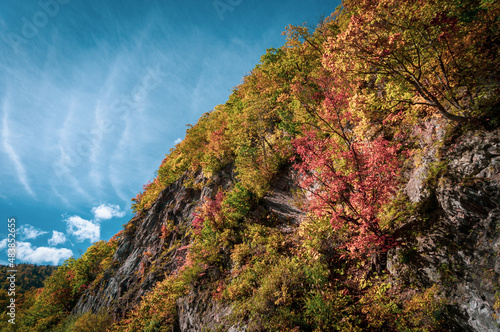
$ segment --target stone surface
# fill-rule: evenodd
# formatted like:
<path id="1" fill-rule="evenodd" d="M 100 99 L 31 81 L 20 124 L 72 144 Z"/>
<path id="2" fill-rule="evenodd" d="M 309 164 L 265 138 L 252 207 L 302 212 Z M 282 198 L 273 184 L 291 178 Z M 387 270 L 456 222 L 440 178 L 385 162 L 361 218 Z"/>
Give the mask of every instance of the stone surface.
<path id="1" fill-rule="evenodd" d="M 213 301 L 209 292 L 198 292 L 197 290 L 193 290 L 187 295 L 178 299 L 177 303 L 179 315 L 178 321 L 174 327 L 174 331 L 190 332 L 207 331 L 215 331 L 219 330 L 226 331 L 241 332 L 246 331 L 245 327 L 240 327 L 236 325 L 232 326 L 227 326 L 226 318 L 232 311 L 230 307 L 226 307 L 221 305 L 215 301 Z"/>
<path id="2" fill-rule="evenodd" d="M 195 175 L 192 187 L 185 187 L 186 175 L 162 191 L 160 195 L 150 209 L 140 215 L 136 215 L 128 224 L 114 256 L 113 266 L 104 273 L 104 277 L 98 285 L 86 291 L 75 307 L 73 313 L 81 313 L 89 311 L 97 312 L 102 308 L 110 308 L 115 318 L 121 318 L 136 305 L 140 302 L 141 298 L 158 282 L 163 280 L 165 274 L 179 268 L 178 263 L 185 254 L 181 247 L 187 245 L 189 240 L 185 234 L 192 221 L 194 212 L 208 197 L 212 198 L 218 188 L 227 189 L 231 184 L 232 175 L 224 171 L 208 181 L 201 172 Z M 167 221 L 172 221 L 176 228 L 165 238 L 160 238 L 161 228 Z M 163 254 L 166 248 L 175 248 L 167 254 Z"/>
<path id="3" fill-rule="evenodd" d="M 187 176 L 180 179 L 162 191 L 158 198 L 151 208 L 141 215 L 136 215 L 129 223 L 115 253 L 113 267 L 107 270 L 99 284 L 92 289 L 87 290 L 77 304 L 73 312 L 77 314 L 89 311 L 97 312 L 102 308 L 108 308 L 117 319 L 124 317 L 156 283 L 162 280 L 164 275 L 178 268 L 177 262 L 186 255 L 182 247 L 190 242 L 184 233 L 191 224 L 194 212 L 208 198 L 213 198 L 219 189 L 226 190 L 232 186 L 234 176 L 229 168 L 207 180 L 201 172 L 194 177 L 191 189 L 184 186 Z M 231 313 L 231 308 L 222 306 L 211 298 L 211 294 L 194 289 L 190 293 L 177 301 L 179 317 L 174 326 L 174 331 L 195 331 L 212 330 L 225 326 L 224 330 L 238 332 L 247 330 L 244 326 L 232 325 L 224 326 L 224 318 Z M 291 231 L 290 225 L 297 224 L 303 214 L 294 204 L 294 173 L 288 169 L 278 175 L 272 185 L 269 192 L 262 200 L 263 211 L 270 211 L 279 219 L 283 221 L 282 225 L 283 231 Z M 161 228 L 170 219 L 177 228 L 165 239 L 160 238 Z M 166 248 L 174 248 L 168 255 L 162 255 Z M 260 211 L 252 211 L 258 215 Z"/>
<path id="4" fill-rule="evenodd" d="M 413 246 L 410 263 L 401 259 L 404 249 L 392 250 L 389 256 L 388 268 L 395 279 L 410 279 L 417 280 L 423 285 L 439 284 L 449 302 L 457 310 L 452 318 L 457 331 L 500 331 L 500 318 L 495 319 L 495 303 L 500 293 L 500 146 L 500 131 L 490 132 L 472 132 L 462 137 L 457 141 L 443 147 L 441 159 L 434 157 L 413 170 L 408 183 L 414 183 L 410 190 L 406 190 L 409 195 L 413 194 L 412 201 L 418 203 L 424 203 L 429 206 L 426 220 L 410 220 L 406 226 L 414 229 L 416 234 L 414 243 L 409 243 L 408 247 Z M 427 183 L 421 179 L 411 179 L 412 175 L 420 177 L 425 173 L 422 169 L 428 169 L 432 162 L 447 161 L 448 165 L 445 172 L 435 179 L 436 183 Z M 429 190 L 433 186 L 435 190 Z"/>

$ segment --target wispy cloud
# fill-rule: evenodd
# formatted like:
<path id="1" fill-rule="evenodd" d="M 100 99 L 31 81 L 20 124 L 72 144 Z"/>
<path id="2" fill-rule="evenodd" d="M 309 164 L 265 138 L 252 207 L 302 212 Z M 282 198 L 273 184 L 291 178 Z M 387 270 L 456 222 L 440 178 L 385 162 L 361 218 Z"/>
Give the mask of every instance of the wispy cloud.
<path id="1" fill-rule="evenodd" d="M 70 207 L 71 205 L 67 198 L 58 191 L 55 187 L 53 183 L 52 182 L 50 186 L 51 188 L 53 193 L 66 207 Z"/>
<path id="2" fill-rule="evenodd" d="M 65 248 L 39 247 L 34 247 L 31 243 L 20 241 L 16 243 L 16 258 L 22 261 L 34 264 L 38 264 L 49 263 L 56 265 L 72 256 L 73 252 L 69 249 Z"/>
<path id="3" fill-rule="evenodd" d="M 124 127 L 122 130 L 121 136 L 113 155 L 110 161 L 109 172 L 109 176 L 110 182 L 116 194 L 121 200 L 129 202 L 130 198 L 124 193 L 122 189 L 124 176 L 123 177 L 123 173 L 128 171 L 121 166 L 126 162 L 127 143 L 128 144 L 130 140 L 130 120 L 126 117 Z"/>
<path id="4" fill-rule="evenodd" d="M 19 227 L 19 232 L 23 239 L 35 239 L 42 235 L 49 233 L 45 231 L 44 231 L 29 224 L 27 224 Z"/>
<path id="5" fill-rule="evenodd" d="M 91 196 L 89 195 L 77 176 L 79 167 L 85 164 L 82 155 L 80 146 L 78 141 L 74 139 L 74 134 L 79 122 L 81 126 L 81 120 L 74 114 L 78 113 L 79 96 L 72 96 L 62 105 L 67 109 L 67 113 L 61 127 L 57 130 L 58 134 L 57 153 L 59 153 L 59 158 L 54 161 L 53 165 L 53 171 L 54 177 L 50 186 L 60 188 L 66 191 L 70 190 L 77 193 L 86 199 L 91 201 Z"/>
<path id="6" fill-rule="evenodd" d="M 103 173 L 99 166 L 100 156 L 103 150 L 103 142 L 106 134 L 107 134 L 110 127 L 110 121 L 103 115 L 104 111 L 100 103 L 98 103 L 94 111 L 95 118 L 93 127 L 91 131 L 92 135 L 91 141 L 90 164 L 90 177 L 97 188 L 102 188 L 103 177 Z"/>
<path id="7" fill-rule="evenodd" d="M 83 198 L 92 201 L 92 196 L 88 194 L 86 190 L 82 185 L 79 180 L 75 175 L 76 172 L 72 171 L 72 169 L 66 165 L 62 164 L 55 164 L 54 167 L 56 170 L 55 178 L 50 186 L 56 186 L 63 188 L 66 192 L 71 194 L 78 193 L 81 200 Z"/>
<path id="8" fill-rule="evenodd" d="M 17 173 L 18 178 L 21 183 L 26 191 L 31 197 L 36 198 L 36 196 L 29 183 L 25 168 L 18 155 L 15 150 L 10 141 L 10 132 L 8 122 L 9 107 L 8 102 L 8 98 L 4 98 L 3 109 L 2 134 L 2 140 L 4 149 L 7 154 L 13 163 Z"/>
<path id="9" fill-rule="evenodd" d="M 55 246 L 66 242 L 67 240 L 67 239 L 64 233 L 53 230 L 52 235 L 52 237 L 48 240 L 48 244 L 52 246 Z"/>

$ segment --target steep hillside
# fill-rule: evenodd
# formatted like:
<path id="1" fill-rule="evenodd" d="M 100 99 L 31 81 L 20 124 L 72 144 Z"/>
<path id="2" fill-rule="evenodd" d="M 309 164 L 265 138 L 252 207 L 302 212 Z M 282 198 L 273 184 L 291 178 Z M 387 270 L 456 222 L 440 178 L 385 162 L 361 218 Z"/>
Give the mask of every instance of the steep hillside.
<path id="1" fill-rule="evenodd" d="M 157 171 L 157 178 L 132 200 L 135 217 L 111 241 L 95 243 L 79 260 L 69 260 L 48 279 L 31 309 L 21 313 L 20 326 L 27 331 L 209 331 L 498 331 L 500 327 L 500 111 L 499 45 L 500 41 L 500 3 L 493 1 L 441 1 L 345 0 L 342 8 L 312 30 L 304 26 L 288 26 L 285 46 L 268 50 L 256 67 L 233 92 L 226 103 L 203 115 L 195 126 L 188 128 L 185 139 L 169 152 Z"/>

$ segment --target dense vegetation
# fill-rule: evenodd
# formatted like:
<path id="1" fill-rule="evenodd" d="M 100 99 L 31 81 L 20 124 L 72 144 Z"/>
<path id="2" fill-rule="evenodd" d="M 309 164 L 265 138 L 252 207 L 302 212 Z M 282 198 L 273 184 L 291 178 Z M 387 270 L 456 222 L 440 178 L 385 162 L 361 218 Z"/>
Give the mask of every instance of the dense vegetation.
<path id="1" fill-rule="evenodd" d="M 14 294 L 16 301 L 16 305 L 19 308 L 23 308 L 30 304 L 25 304 L 25 298 L 31 299 L 37 290 L 43 286 L 44 280 L 52 274 L 56 267 L 44 265 L 39 266 L 30 264 L 19 264 L 16 267 L 15 279 L 16 277 Z M 8 266 L 0 265 L 0 302 L 1 314 L 0 314 L 2 325 L 6 325 L 9 318 L 6 314 L 8 311 L 7 305 L 9 305 L 11 296 L 9 294 L 10 280 L 6 278 L 9 276 L 8 270 L 12 270 L 12 268 Z"/>
<path id="2" fill-rule="evenodd" d="M 102 277 L 103 271 L 110 267 L 113 253 L 114 254 L 119 236 L 119 234 L 107 242 L 101 241 L 95 243 L 77 260 L 71 258 L 65 261 L 63 265 L 54 270 L 51 276 L 45 279 L 43 283 L 43 288 L 36 289 L 33 293 L 28 293 L 22 306 L 17 308 L 16 313 L 16 325 L 8 324 L 6 318 L 2 323 L 2 331 L 49 331 L 55 328 L 63 319 L 67 317 L 79 298 L 83 293 L 93 282 Z"/>
<path id="3" fill-rule="evenodd" d="M 133 201 L 133 209 L 139 216 L 150 208 L 162 190 L 182 176 L 192 176 L 201 170 L 208 180 L 223 169 L 232 168 L 236 175 L 231 189 L 221 190 L 198 210 L 188 233 L 190 242 L 184 264 L 158 284 L 127 317 L 109 328 L 118 331 L 169 331 L 176 317 L 176 299 L 195 288 L 210 291 L 216 300 L 234 307 L 231 320 L 248 324 L 248 330 L 291 331 L 431 331 L 446 330 L 446 322 L 442 319 L 445 306 L 438 285 L 427 287 L 402 283 L 397 287 L 389 282 L 384 263 L 387 250 L 403 244 L 413 234 L 400 231 L 401 223 L 412 214 L 426 213 L 424 207 L 410 204 L 401 189 L 408 162 L 419 153 L 418 141 L 419 125 L 432 118 L 448 131 L 465 130 L 472 126 L 497 126 L 500 87 L 498 46 L 500 42 L 500 3 L 487 0 L 431 0 L 409 1 L 383 0 L 345 0 L 340 9 L 313 29 L 303 26 L 287 26 L 285 45 L 278 49 L 269 49 L 255 68 L 233 92 L 226 103 L 203 115 L 160 165 L 156 176 Z M 64 330 L 90 331 L 93 327 L 110 325 L 110 317 L 102 313 L 67 318 L 75 303 L 87 287 L 92 287 L 110 264 L 119 236 L 108 243 L 96 242 L 79 260 L 69 260 L 46 281 L 43 291 L 35 296 L 31 309 L 23 311 L 21 321 L 26 331 Z M 285 168 L 292 168 L 300 177 L 300 191 L 296 194 L 308 216 L 290 233 L 281 232 L 277 226 L 283 223 L 271 214 L 253 213 L 277 174 Z M 188 180 L 185 186 L 196 186 Z"/>

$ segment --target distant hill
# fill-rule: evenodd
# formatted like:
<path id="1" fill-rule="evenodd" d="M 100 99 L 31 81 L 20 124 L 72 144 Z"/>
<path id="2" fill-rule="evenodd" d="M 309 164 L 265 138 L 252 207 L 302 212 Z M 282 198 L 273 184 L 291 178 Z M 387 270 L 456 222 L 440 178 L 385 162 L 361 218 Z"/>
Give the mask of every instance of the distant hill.
<path id="1" fill-rule="evenodd" d="M 16 303 L 20 305 L 24 300 L 24 296 L 26 292 L 41 288 L 45 279 L 50 276 L 57 267 L 58 266 L 25 264 L 18 264 L 15 268 L 16 271 L 15 276 L 15 293 Z M 10 300 L 10 296 L 8 296 L 10 282 L 7 278 L 10 274 L 6 272 L 13 269 L 8 266 L 0 265 L 0 308 L 2 313 L 6 311 Z"/>

